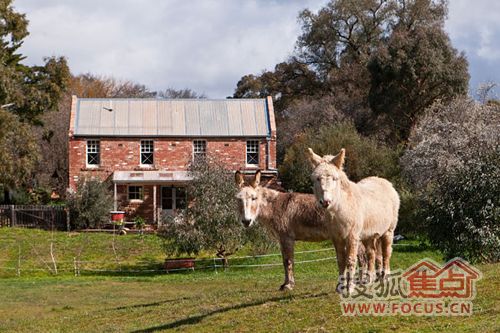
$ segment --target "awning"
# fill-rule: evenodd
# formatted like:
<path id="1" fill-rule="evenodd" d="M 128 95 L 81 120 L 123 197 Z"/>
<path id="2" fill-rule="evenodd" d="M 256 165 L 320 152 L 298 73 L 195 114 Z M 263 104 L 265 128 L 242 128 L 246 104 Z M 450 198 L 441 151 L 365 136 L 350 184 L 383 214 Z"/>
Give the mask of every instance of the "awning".
<path id="1" fill-rule="evenodd" d="M 113 182 L 118 184 L 131 183 L 142 183 L 155 184 L 164 183 L 187 182 L 193 179 L 189 176 L 187 171 L 150 171 L 142 170 L 140 171 L 115 171 L 113 174 Z"/>

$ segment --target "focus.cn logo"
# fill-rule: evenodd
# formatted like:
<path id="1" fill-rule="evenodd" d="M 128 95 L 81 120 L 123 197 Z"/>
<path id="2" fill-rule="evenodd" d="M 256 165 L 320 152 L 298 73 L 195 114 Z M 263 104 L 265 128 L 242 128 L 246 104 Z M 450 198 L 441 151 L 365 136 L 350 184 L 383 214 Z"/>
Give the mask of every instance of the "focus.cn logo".
<path id="1" fill-rule="evenodd" d="M 449 316 L 458 316 L 471 315 L 473 311 L 472 301 L 476 295 L 476 282 L 482 277 L 481 272 L 461 258 L 454 258 L 442 266 L 429 259 L 424 259 L 404 271 L 399 270 L 394 272 L 386 278 L 369 285 L 361 283 L 357 284 L 353 293 L 342 293 L 341 307 L 343 315 L 409 315 L 430 316 L 434 315 Z"/>

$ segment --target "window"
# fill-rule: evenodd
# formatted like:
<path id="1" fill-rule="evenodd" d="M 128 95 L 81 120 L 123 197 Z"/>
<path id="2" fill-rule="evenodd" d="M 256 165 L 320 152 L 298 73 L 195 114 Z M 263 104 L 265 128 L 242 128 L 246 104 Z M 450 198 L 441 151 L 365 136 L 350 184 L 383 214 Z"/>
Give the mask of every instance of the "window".
<path id="1" fill-rule="evenodd" d="M 129 186 L 128 189 L 128 199 L 131 200 L 143 200 L 143 187 L 141 186 Z"/>
<path id="2" fill-rule="evenodd" d="M 154 144 L 153 140 L 142 140 L 141 143 L 141 165 L 153 165 L 154 159 L 153 157 L 154 153 Z"/>
<path id="3" fill-rule="evenodd" d="M 251 165 L 258 165 L 259 163 L 259 141 L 257 140 L 248 140 L 246 146 L 246 164 Z"/>
<path id="4" fill-rule="evenodd" d="M 87 165 L 90 166 L 98 166 L 100 163 L 100 142 L 97 140 L 88 140 L 87 143 L 87 151 L 86 149 L 87 155 Z"/>
<path id="5" fill-rule="evenodd" d="M 166 210 L 181 209 L 185 209 L 187 205 L 187 198 L 186 191 L 184 187 L 168 187 L 164 186 L 166 187 L 162 187 L 162 209 Z"/>
<path id="6" fill-rule="evenodd" d="M 202 160 L 206 158 L 206 141 L 204 140 L 194 140 L 193 143 L 193 160 L 196 161 Z"/>
<path id="7" fill-rule="evenodd" d="M 187 200 L 186 192 L 185 188 L 179 187 L 177 188 L 175 188 L 175 195 L 176 209 L 185 209 Z"/>

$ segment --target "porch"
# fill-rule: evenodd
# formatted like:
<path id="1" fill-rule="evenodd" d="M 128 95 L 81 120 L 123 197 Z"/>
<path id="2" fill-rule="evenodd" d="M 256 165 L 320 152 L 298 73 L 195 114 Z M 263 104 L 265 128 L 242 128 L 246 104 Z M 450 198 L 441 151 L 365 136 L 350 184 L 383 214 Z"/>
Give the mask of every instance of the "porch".
<path id="1" fill-rule="evenodd" d="M 132 221 L 135 217 L 140 216 L 144 218 L 147 223 L 159 224 L 162 214 L 175 214 L 177 210 L 184 209 L 187 203 L 187 199 L 186 186 L 191 179 L 186 171 L 156 171 L 143 170 L 139 171 L 114 171 L 113 176 L 114 198 L 114 210 L 122 210 L 126 212 L 126 220 Z"/>

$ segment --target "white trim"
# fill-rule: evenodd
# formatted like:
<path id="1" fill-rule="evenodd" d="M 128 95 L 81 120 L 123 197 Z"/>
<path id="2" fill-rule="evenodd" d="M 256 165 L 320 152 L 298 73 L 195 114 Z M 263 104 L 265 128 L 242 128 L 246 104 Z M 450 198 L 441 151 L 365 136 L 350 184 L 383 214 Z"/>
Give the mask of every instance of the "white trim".
<path id="1" fill-rule="evenodd" d="M 195 142 L 197 141 L 206 143 L 204 145 L 204 151 L 205 157 L 207 154 L 208 147 L 207 140 L 205 139 L 193 139 L 192 142 L 192 161 L 196 160 L 195 159 L 195 153 L 196 155 L 195 148 Z"/>
<path id="2" fill-rule="evenodd" d="M 154 167 L 155 159 L 155 143 L 154 139 L 142 139 L 140 140 L 139 153 L 140 151 L 139 160 L 140 164 L 139 162 L 140 167 L 145 168 L 150 168 Z M 145 152 L 143 153 L 151 153 L 152 155 L 152 163 L 148 164 L 143 164 L 142 162 L 143 146 L 143 142 L 150 142 L 152 143 L 151 147 L 151 151 Z"/>
<path id="3" fill-rule="evenodd" d="M 144 200 L 144 186 L 142 185 L 127 185 L 127 200 L 131 203 L 142 203 Z M 139 187 L 142 189 L 140 193 L 142 194 L 142 199 L 130 199 L 130 187 L 133 187 L 131 186 L 135 187 Z"/>
<path id="4" fill-rule="evenodd" d="M 260 162 L 260 141 L 255 139 L 249 140 L 247 138 L 246 143 L 246 144 L 245 163 L 247 167 L 251 167 L 253 166 L 258 167 Z M 256 142 L 257 144 L 257 152 L 256 150 L 257 156 L 257 163 L 251 164 L 248 163 L 248 150 L 249 142 Z M 250 153 L 254 153 L 256 152 L 252 152 Z"/>
<path id="5" fill-rule="evenodd" d="M 101 165 L 101 141 L 98 139 L 86 139 L 85 142 L 85 156 L 86 168 L 99 168 Z M 97 147 L 96 152 L 90 152 L 93 153 L 97 153 L 98 155 L 98 159 L 99 163 L 97 164 L 90 164 L 88 163 L 89 157 L 88 159 L 89 149 L 89 142 L 97 143 Z"/>

